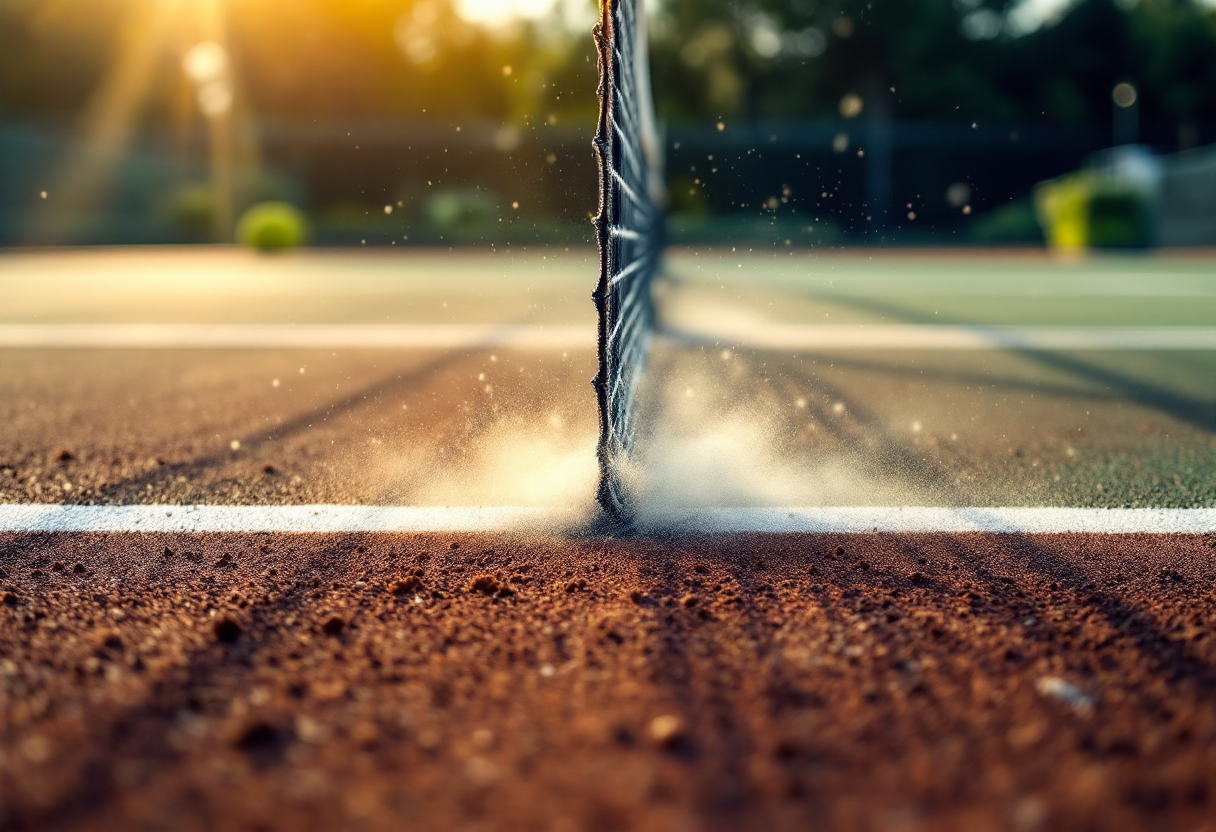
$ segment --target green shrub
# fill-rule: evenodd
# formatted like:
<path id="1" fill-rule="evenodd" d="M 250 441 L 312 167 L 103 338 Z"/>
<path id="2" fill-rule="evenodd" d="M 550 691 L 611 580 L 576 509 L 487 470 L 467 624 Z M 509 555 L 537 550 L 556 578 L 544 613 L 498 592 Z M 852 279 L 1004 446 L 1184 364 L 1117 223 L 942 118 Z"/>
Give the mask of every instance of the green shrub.
<path id="1" fill-rule="evenodd" d="M 250 208 L 240 218 L 237 228 L 237 241 L 256 250 L 264 252 L 286 250 L 300 245 L 307 239 L 307 222 L 301 211 L 289 203 L 277 202 L 264 202 Z"/>
<path id="2" fill-rule="evenodd" d="M 1145 197 L 1136 191 L 1126 190 L 1098 190 L 1091 194 L 1089 201 L 1089 245 L 1098 248 L 1145 248 L 1152 244 L 1152 219 L 1150 207 Z"/>
<path id="3" fill-rule="evenodd" d="M 167 203 L 167 212 L 175 228 L 190 240 L 203 240 L 211 238 L 214 233 L 215 213 L 212 189 L 206 184 L 193 184 L 182 188 L 171 195 Z"/>
<path id="4" fill-rule="evenodd" d="M 980 243 L 991 244 L 1042 243 L 1044 239 L 1043 231 L 1036 217 L 1034 207 L 1030 199 L 1026 198 L 1008 203 L 974 219 L 970 227 L 970 233 L 973 239 Z"/>
<path id="5" fill-rule="evenodd" d="M 455 187 L 438 190 L 426 200 L 425 211 L 427 218 L 434 227 L 451 230 L 473 227 L 482 227 L 493 224 L 499 216 L 510 216 L 515 213 L 506 202 L 491 191 L 469 187 Z"/>
<path id="6" fill-rule="evenodd" d="M 1064 250 L 1076 250 L 1084 248 L 1120 248 L 1147 247 L 1152 244 L 1154 223 L 1152 206 L 1149 197 L 1140 191 L 1108 182 L 1091 173 L 1083 172 L 1065 176 L 1038 184 L 1034 193 L 1036 213 L 1051 246 Z"/>
<path id="7" fill-rule="evenodd" d="M 808 224 L 806 216 L 756 216 L 749 213 L 736 212 L 723 214 L 668 213 L 666 220 L 667 241 L 674 245 L 738 245 L 783 247 L 787 245 L 795 247 L 832 247 L 841 243 L 844 236 L 839 226 L 829 221 L 816 221 Z"/>
<path id="8" fill-rule="evenodd" d="M 712 213 L 703 188 L 696 183 L 692 177 L 674 177 L 669 181 L 667 186 L 668 210 L 671 214 L 680 214 L 692 217 L 707 217 Z"/>

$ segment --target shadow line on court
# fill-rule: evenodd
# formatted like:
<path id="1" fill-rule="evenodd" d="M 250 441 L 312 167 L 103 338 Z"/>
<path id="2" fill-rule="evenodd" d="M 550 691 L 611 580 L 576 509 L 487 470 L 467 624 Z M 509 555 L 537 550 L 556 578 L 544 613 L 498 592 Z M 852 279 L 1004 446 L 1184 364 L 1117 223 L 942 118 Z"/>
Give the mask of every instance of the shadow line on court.
<path id="1" fill-rule="evenodd" d="M 239 438 L 240 446 L 254 452 L 265 446 L 300 434 L 319 423 L 350 412 L 362 405 L 422 381 L 467 358 L 470 352 L 447 352 L 415 369 L 368 385 L 346 396 L 305 412 L 269 429 L 258 429 Z M 99 489 L 104 496 L 114 497 L 132 489 L 136 491 L 178 475 L 197 475 L 223 466 L 231 462 L 231 455 L 222 449 L 185 462 L 166 464 L 146 473 L 107 484 L 104 489 Z"/>
<path id="2" fill-rule="evenodd" d="M 1114 391 L 1125 400 L 1161 411 L 1193 426 L 1209 432 L 1216 432 L 1216 403 L 1174 392 L 1158 384 L 1134 379 L 1125 375 L 1098 367 L 1074 357 L 1053 351 L 1012 349 L 1008 351 L 1050 368 L 1066 372 Z M 873 298 L 838 298 L 840 304 L 856 309 L 910 323 L 930 325 L 963 325 L 962 321 L 944 320 L 894 303 Z"/>

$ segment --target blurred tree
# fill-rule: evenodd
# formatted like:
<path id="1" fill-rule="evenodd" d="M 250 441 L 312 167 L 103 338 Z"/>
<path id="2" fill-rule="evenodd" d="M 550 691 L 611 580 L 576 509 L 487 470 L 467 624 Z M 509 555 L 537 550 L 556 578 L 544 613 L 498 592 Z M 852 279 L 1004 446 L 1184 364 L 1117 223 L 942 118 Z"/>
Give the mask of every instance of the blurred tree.
<path id="1" fill-rule="evenodd" d="M 1176 131 L 1176 147 L 1191 146 L 1216 134 L 1216 10 L 1209 0 L 1074 0 L 1052 21 L 1027 16 L 1026 0 L 653 0 L 652 56 L 659 108 L 665 120 L 734 124 L 747 120 L 840 120 L 841 150 L 865 154 L 847 164 L 865 170 L 865 195 L 849 194 L 847 210 L 874 229 L 891 215 L 895 123 L 919 121 L 1074 127 L 1089 137 L 1113 130 L 1112 88 L 1119 82 L 1135 86 L 1141 133 L 1164 147 L 1162 127 Z M 536 158 L 519 157 L 519 177 L 532 181 L 543 163 L 574 203 L 582 184 L 558 175 L 558 157 L 541 132 L 548 124 L 592 124 L 596 107 L 594 50 L 589 31 L 573 31 L 551 20 L 489 28 L 462 21 L 450 0 L 95 0 L 0 0 L 0 122 L 72 123 L 92 150 L 99 144 L 81 124 L 107 125 L 115 149 L 135 134 L 114 124 L 177 124 L 178 148 L 186 148 L 202 121 L 195 89 L 182 70 L 182 56 L 199 41 L 214 38 L 226 44 L 232 67 L 233 119 L 243 156 L 255 160 L 258 122 L 278 122 L 281 147 L 288 147 L 298 126 L 317 124 L 312 137 L 358 121 L 434 121 L 445 129 L 476 119 L 501 123 L 493 145 L 505 155 L 535 144 Z M 342 165 L 304 164 L 312 191 L 362 194 L 365 182 L 390 176 L 416 179 L 439 160 L 415 153 L 413 175 L 369 159 L 361 180 L 349 154 Z M 922 164 L 924 176 L 902 176 L 901 191 L 914 200 L 959 171 L 935 173 Z M 348 151 L 331 137 L 312 145 L 318 158 Z M 831 176 L 852 178 L 841 155 Z M 205 9 L 218 14 L 206 27 L 198 23 Z"/>
<path id="2" fill-rule="evenodd" d="M 971 119 L 977 114 L 1013 116 L 1016 109 L 1001 101 L 983 69 L 993 48 L 986 40 L 966 36 L 968 21 L 980 20 L 999 27 L 1011 0 L 757 0 L 748 4 L 722 0 L 666 0 L 656 22 L 656 71 L 662 76 L 659 92 L 669 116 L 775 118 L 836 116 L 846 95 L 869 96 L 886 94 L 901 117 L 948 117 L 963 109 Z"/>
<path id="3" fill-rule="evenodd" d="M 665 0 L 657 5 L 653 37 L 656 83 L 661 109 L 669 120 L 821 118 L 889 112 L 894 118 L 1029 121 L 1064 124 L 1107 123 L 1112 84 L 1129 78 L 1140 88 L 1143 118 L 1209 123 L 1216 119 L 1216 9 L 1195 0 L 1079 0 L 1058 20 L 1026 32 L 1015 0 Z M 456 115 L 520 120 L 557 114 L 588 118 L 593 111 L 594 68 L 589 33 L 571 32 L 546 23 L 506 26 L 493 31 L 461 21 L 448 0 L 243 0 L 219 3 L 238 78 L 258 113 L 314 118 Z M 0 3 L 0 115 L 41 117 L 79 113 L 110 65 L 164 0 L 5 0 Z M 184 27 L 162 44 L 164 69 L 149 113 L 172 117 L 180 92 L 179 60 L 191 41 Z"/>
<path id="4" fill-rule="evenodd" d="M 1105 126 L 1111 124 L 1111 91 L 1117 82 L 1132 81 L 1139 89 L 1142 120 L 1177 122 L 1180 145 L 1203 123 L 1216 123 L 1216 9 L 1186 0 L 1079 0 L 1058 20 L 1029 26 L 1020 0 L 665 0 L 656 15 L 654 58 L 660 107 L 668 119 L 729 120 L 837 118 L 862 120 L 857 137 L 866 157 L 866 205 L 869 216 L 888 214 L 891 201 L 892 123 L 897 119 Z"/>
<path id="5" fill-rule="evenodd" d="M 42 0 L 4 0 L 0 5 L 0 118 L 19 116 L 58 117 L 75 115 L 82 110 L 93 92 L 98 79 L 115 59 L 124 20 L 131 0 L 96 0 L 80 11 L 68 3 L 49 3 Z"/>
<path id="6" fill-rule="evenodd" d="M 1142 0 L 1131 4 L 1114 0 L 1080 0 L 1058 24 L 997 44 L 999 60 L 992 62 L 992 77 L 1003 98 L 1017 105 L 1015 116 L 1024 121 L 1043 121 L 1065 125 L 1110 124 L 1112 91 L 1115 85 L 1126 80 L 1136 87 L 1141 120 L 1151 123 L 1176 123 L 1183 133 L 1189 125 L 1216 121 L 1216 10 L 1188 0 Z"/>
<path id="7" fill-rule="evenodd" d="M 656 61 L 661 100 L 668 115 L 751 120 L 766 118 L 835 117 L 863 119 L 861 148 L 866 155 L 866 208 L 869 222 L 881 224 L 891 205 L 893 124 L 896 114 L 907 117 L 956 117 L 961 109 L 971 119 L 976 113 L 1012 115 L 984 73 L 975 70 L 982 65 L 984 45 L 964 35 L 964 25 L 978 16 L 999 26 L 1009 0 L 756 0 L 747 4 L 724 0 L 666 0 L 656 26 Z"/>
<path id="8" fill-rule="evenodd" d="M 511 119 L 594 114 L 595 71 L 590 33 L 574 35 L 547 21 L 508 26 L 494 32 L 459 20 L 448 0 L 262 0 L 170 5 L 161 0 L 92 0 L 84 5 L 66 0 L 3 0 L 0 4 L 0 117 L 46 118 L 79 114 L 95 91 L 98 82 L 133 38 L 148 37 L 155 14 L 173 15 L 173 21 L 159 34 L 160 64 L 145 111 L 150 118 L 175 119 L 181 114 L 182 55 L 199 40 L 214 36 L 190 17 L 209 4 L 220 8 L 219 27 L 231 55 L 238 86 L 258 114 L 316 119 L 452 116 Z"/>

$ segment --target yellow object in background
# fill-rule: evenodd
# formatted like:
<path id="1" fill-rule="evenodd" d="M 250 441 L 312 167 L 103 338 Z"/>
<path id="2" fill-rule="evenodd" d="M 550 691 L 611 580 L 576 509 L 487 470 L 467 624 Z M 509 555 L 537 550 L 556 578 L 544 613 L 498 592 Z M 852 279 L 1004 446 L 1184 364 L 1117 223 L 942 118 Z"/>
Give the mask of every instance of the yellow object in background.
<path id="1" fill-rule="evenodd" d="M 1040 183 L 1034 190 L 1034 202 L 1037 217 L 1050 247 L 1067 252 L 1080 251 L 1089 246 L 1089 203 L 1093 188 L 1089 178 L 1082 174 L 1073 174 Z"/>
<path id="2" fill-rule="evenodd" d="M 1083 171 L 1040 183 L 1034 190 L 1035 213 L 1048 244 L 1061 253 L 1074 253 L 1089 249 L 1144 249 L 1152 246 L 1156 236 L 1155 206 L 1151 197 L 1141 189 L 1123 183 L 1113 182 L 1093 172 Z"/>

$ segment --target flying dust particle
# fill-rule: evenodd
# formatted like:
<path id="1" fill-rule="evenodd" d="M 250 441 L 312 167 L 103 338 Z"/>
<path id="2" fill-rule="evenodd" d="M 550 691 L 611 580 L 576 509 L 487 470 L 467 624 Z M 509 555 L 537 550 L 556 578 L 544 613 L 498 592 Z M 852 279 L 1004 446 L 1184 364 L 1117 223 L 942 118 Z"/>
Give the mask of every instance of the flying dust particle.
<path id="1" fill-rule="evenodd" d="M 666 714 L 654 718 L 648 727 L 649 735 L 656 745 L 666 748 L 674 745 L 684 736 L 685 728 L 683 721 L 677 716 Z"/>

